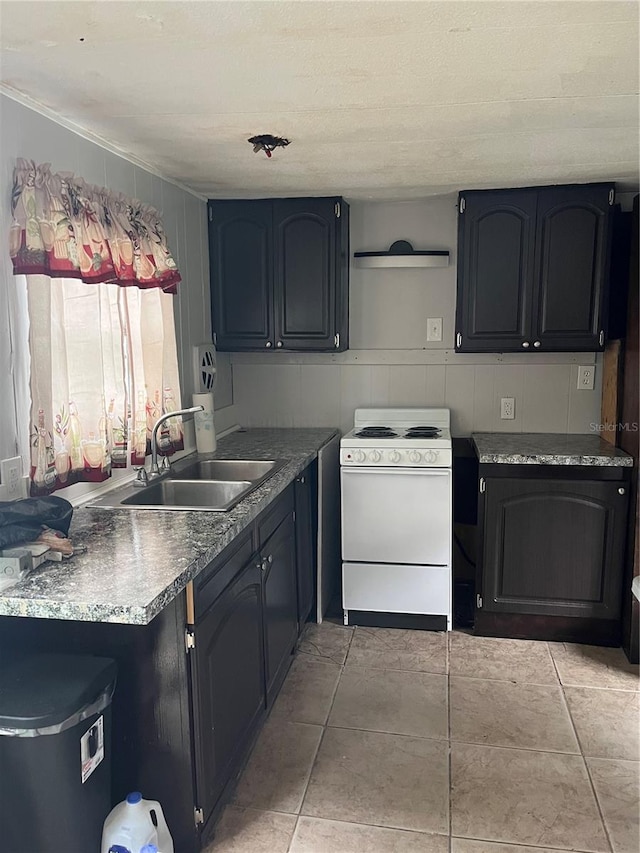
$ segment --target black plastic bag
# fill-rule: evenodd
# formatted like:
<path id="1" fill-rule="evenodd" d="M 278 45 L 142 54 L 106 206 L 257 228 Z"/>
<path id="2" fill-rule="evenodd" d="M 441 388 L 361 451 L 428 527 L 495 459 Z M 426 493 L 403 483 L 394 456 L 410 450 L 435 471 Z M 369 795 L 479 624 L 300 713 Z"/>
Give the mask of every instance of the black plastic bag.
<path id="1" fill-rule="evenodd" d="M 70 527 L 73 511 L 72 505 L 65 499 L 55 496 L 34 497 L 12 502 L 0 502 L 0 549 L 7 548 L 19 542 L 36 540 L 45 526 L 67 535 Z"/>

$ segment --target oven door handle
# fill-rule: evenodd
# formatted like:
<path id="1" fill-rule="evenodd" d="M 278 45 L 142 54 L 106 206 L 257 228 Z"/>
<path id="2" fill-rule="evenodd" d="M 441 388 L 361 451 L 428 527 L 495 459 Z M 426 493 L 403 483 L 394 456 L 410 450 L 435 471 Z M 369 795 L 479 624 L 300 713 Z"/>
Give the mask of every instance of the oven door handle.
<path id="1" fill-rule="evenodd" d="M 451 468 L 417 468 L 389 467 L 385 466 L 375 467 L 350 467 L 342 465 L 341 468 L 341 474 L 362 474 L 381 473 L 393 475 L 412 476 L 421 476 L 426 475 L 430 476 L 447 477 L 451 475 Z"/>

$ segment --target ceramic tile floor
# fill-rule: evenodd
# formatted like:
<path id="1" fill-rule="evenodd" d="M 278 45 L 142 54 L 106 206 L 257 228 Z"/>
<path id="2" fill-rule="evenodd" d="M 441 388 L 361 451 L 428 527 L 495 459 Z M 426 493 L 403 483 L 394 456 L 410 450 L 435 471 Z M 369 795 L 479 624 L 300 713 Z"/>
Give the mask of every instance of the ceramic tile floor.
<path id="1" fill-rule="evenodd" d="M 206 853 L 537 853 L 562 850 L 589 853 L 635 853 L 639 852 L 640 688 L 638 668 L 629 665 L 621 649 L 474 637 L 457 631 L 450 634 L 370 628 L 349 628 L 327 622 L 307 627 L 284 686 Z"/>

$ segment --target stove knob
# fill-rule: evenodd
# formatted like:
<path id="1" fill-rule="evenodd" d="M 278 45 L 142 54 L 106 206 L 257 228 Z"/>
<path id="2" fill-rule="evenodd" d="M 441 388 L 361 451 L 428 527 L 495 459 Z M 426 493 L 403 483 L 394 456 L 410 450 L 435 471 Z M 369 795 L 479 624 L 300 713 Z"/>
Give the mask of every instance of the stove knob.
<path id="1" fill-rule="evenodd" d="M 389 454 L 389 460 L 394 464 L 398 464 L 401 460 L 401 455 L 396 449 Z"/>
<path id="2" fill-rule="evenodd" d="M 426 462 L 432 463 L 436 461 L 438 457 L 438 456 L 437 452 L 431 450 L 426 452 L 424 457 Z"/>
<path id="3" fill-rule="evenodd" d="M 366 458 L 366 454 L 362 451 L 361 450 L 357 450 L 353 452 L 354 461 L 360 463 L 364 462 Z"/>
<path id="4" fill-rule="evenodd" d="M 414 450 L 409 453 L 409 458 L 410 462 L 415 463 L 416 463 L 420 462 L 422 457 L 420 453 L 419 452 Z"/>
<path id="5" fill-rule="evenodd" d="M 372 462 L 376 463 L 380 461 L 382 457 L 382 456 L 381 452 L 377 450 L 373 450 L 370 454 L 369 458 Z"/>

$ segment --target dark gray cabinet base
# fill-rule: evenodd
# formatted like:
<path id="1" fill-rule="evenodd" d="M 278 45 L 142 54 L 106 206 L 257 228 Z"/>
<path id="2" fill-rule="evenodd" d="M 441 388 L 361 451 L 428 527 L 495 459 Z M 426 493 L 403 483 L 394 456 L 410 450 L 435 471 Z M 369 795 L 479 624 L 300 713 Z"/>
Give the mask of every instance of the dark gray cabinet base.
<path id="1" fill-rule="evenodd" d="M 625 530 L 628 506 L 628 472 L 623 468 L 603 467 L 480 465 L 479 528 L 481 535 L 477 573 L 477 600 L 475 632 L 479 634 L 611 644 L 619 644 Z"/>

